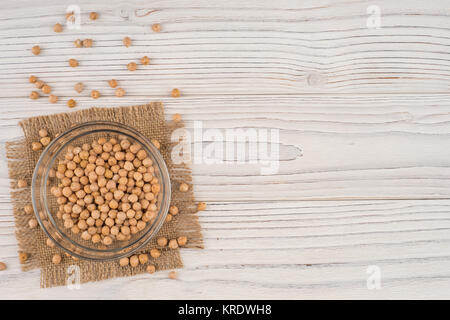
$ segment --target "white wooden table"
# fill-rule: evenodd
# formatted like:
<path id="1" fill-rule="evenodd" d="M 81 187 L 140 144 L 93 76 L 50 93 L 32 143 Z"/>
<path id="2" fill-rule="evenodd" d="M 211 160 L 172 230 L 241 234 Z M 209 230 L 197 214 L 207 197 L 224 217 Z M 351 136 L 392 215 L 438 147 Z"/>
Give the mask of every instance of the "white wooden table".
<path id="1" fill-rule="evenodd" d="M 0 11 L 0 139 L 2 146 L 0 168 L 0 260 L 8 263 L 8 269 L 0 273 L 0 298 L 86 298 L 91 299 L 124 298 L 151 299 L 199 298 L 450 298 L 450 3 L 445 0 L 326 1 L 322 0 L 228 1 L 73 1 L 3 1 Z M 208 211 L 200 213 L 206 245 L 205 250 L 182 250 L 185 269 L 180 270 L 178 280 L 168 280 L 166 272 L 81 285 L 80 291 L 65 288 L 39 289 L 39 271 L 23 273 L 19 268 L 4 148 L 4 142 L 21 136 L 18 121 L 31 116 L 68 111 L 64 101 L 72 97 L 78 100 L 77 109 L 99 106 L 127 105 L 159 100 L 165 102 L 167 118 L 177 112 L 183 115 L 189 129 L 196 120 L 201 120 L 205 128 L 276 128 L 280 134 L 280 170 L 274 175 L 261 175 L 256 165 L 192 165 L 196 197 L 209 203 Z M 33 102 L 28 97 L 32 88 L 27 79 L 32 73 L 51 85 L 62 102 L 50 105 L 45 97 Z M 65 10 L 71 3 L 81 7 L 82 29 L 53 33 L 52 24 L 64 21 Z M 144 55 L 151 57 L 151 65 L 132 73 L 125 69 L 125 64 Z M 114 76 L 128 92 L 124 98 L 116 98 L 105 82 Z M 368 269 L 381 271 L 381 289 L 367 289 Z M 94 38 L 94 48 L 77 50 L 71 42 L 78 38 Z M 366 9 L 375 4 L 381 10 L 379 29 Z M 78 80 L 84 82 L 88 90 L 80 97 L 71 89 Z M 87 94 L 93 88 L 104 94 L 99 100 L 92 100 Z M 66 64 L 69 58 L 77 58 L 81 65 L 74 70 Z M 30 49 L 37 43 L 43 50 L 39 56 L 31 56 Z M 182 98 L 170 98 L 170 89 L 180 87 Z M 127 49 L 121 44 L 124 36 L 133 38 L 133 45 Z M 86 17 L 91 10 L 100 14 L 98 21 L 91 21 Z M 155 34 L 149 27 L 153 23 L 160 23 L 163 31 Z"/>

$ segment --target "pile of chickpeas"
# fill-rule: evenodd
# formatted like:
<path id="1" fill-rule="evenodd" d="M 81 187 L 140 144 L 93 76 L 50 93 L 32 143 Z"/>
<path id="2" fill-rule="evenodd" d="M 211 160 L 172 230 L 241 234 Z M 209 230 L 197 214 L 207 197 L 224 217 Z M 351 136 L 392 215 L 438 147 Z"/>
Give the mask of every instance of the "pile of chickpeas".
<path id="1" fill-rule="evenodd" d="M 69 146 L 63 160 L 59 161 L 56 171 L 49 174 L 56 177 L 59 185 L 51 187 L 51 192 L 56 198 L 59 208 L 56 215 L 63 220 L 64 227 L 76 234 L 81 233 L 81 238 L 94 244 L 101 243 L 107 246 L 111 245 L 114 240 L 129 240 L 132 235 L 144 230 L 148 223 L 152 223 L 157 216 L 157 196 L 161 189 L 158 178 L 154 177 L 155 169 L 152 160 L 142 148 L 140 144 L 132 143 L 125 138 L 112 139 L 101 138 L 89 144 L 85 143 L 80 146 Z"/>

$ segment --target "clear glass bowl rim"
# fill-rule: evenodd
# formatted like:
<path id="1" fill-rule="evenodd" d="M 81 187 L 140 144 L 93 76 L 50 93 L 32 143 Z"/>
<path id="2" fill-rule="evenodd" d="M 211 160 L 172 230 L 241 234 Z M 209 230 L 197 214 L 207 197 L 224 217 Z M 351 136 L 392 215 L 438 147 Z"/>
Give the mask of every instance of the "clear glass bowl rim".
<path id="1" fill-rule="evenodd" d="M 36 218 L 45 234 L 60 248 L 71 255 L 83 259 L 101 261 L 115 260 L 128 256 L 141 249 L 156 235 L 163 224 L 169 209 L 171 197 L 171 187 L 170 176 L 165 161 L 157 148 L 140 132 L 128 126 L 121 123 L 110 121 L 89 121 L 74 126 L 70 128 L 51 141 L 40 156 L 33 173 L 32 180 L 32 204 Z M 85 251 L 91 252 L 89 255 L 81 254 L 65 247 L 57 240 L 52 235 L 43 222 L 39 213 L 42 210 L 38 204 L 41 200 L 42 192 L 37 192 L 39 181 L 41 187 L 46 186 L 48 175 L 51 165 L 45 168 L 44 175 L 39 172 L 42 165 L 46 158 L 49 158 L 48 164 L 53 164 L 58 154 L 65 145 L 79 137 L 81 133 L 75 135 L 69 142 L 65 142 L 52 156 L 47 153 L 59 142 L 79 130 L 85 130 L 84 134 L 107 131 L 128 136 L 136 140 L 147 149 L 154 161 L 154 165 L 157 165 L 161 176 L 160 182 L 162 195 L 161 205 L 157 213 L 157 218 L 150 228 L 138 238 L 132 242 L 122 247 L 109 250 L 100 250 L 91 248 L 87 248 L 77 243 L 65 236 L 68 241 Z M 46 210 L 46 215 L 51 221 L 51 226 L 64 235 L 65 231 L 60 232 L 60 229 L 53 220 L 53 215 L 48 209 L 47 202 L 42 207 Z M 92 126 L 101 127 L 94 130 L 89 130 Z M 107 255 L 105 256 L 95 255 L 100 252 Z"/>

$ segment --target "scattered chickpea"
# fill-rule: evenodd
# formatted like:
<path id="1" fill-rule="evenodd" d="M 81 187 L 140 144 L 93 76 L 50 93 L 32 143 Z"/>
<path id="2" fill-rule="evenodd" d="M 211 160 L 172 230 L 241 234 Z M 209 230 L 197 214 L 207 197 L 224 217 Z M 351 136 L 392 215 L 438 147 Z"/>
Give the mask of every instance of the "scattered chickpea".
<path id="1" fill-rule="evenodd" d="M 180 90 L 176 88 L 174 88 L 171 93 L 171 96 L 175 98 L 180 97 L 181 95 Z"/>
<path id="2" fill-rule="evenodd" d="M 38 99 L 40 96 L 38 92 L 36 91 L 32 91 L 30 94 L 30 98 L 34 100 Z"/>
<path id="3" fill-rule="evenodd" d="M 45 148 L 51 141 L 50 137 L 44 137 L 40 139 L 40 142 Z"/>
<path id="4" fill-rule="evenodd" d="M 28 254 L 24 252 L 20 252 L 19 255 L 19 261 L 22 265 L 23 264 L 28 260 Z"/>
<path id="5" fill-rule="evenodd" d="M 169 279 L 173 279 L 173 280 L 177 278 L 177 273 L 176 271 L 172 271 L 168 273 L 168 275 Z"/>
<path id="6" fill-rule="evenodd" d="M 45 84 L 41 89 L 43 93 L 48 94 L 50 93 L 52 89 L 51 88 L 50 86 Z"/>
<path id="7" fill-rule="evenodd" d="M 131 62 L 127 64 L 127 69 L 130 71 L 135 71 L 137 68 L 137 66 L 135 62 Z"/>
<path id="8" fill-rule="evenodd" d="M 171 214 L 167 214 L 165 221 L 166 222 L 168 222 L 172 221 L 173 217 Z"/>
<path id="9" fill-rule="evenodd" d="M 81 93 L 84 89 L 84 84 L 80 82 L 76 84 L 75 84 L 74 88 L 76 92 L 77 91 L 79 93 Z"/>
<path id="10" fill-rule="evenodd" d="M 41 138 L 49 136 L 48 135 L 48 131 L 46 129 L 42 128 L 43 129 L 40 129 L 38 133 Z"/>
<path id="11" fill-rule="evenodd" d="M 187 244 L 187 237 L 183 236 L 181 236 L 177 238 L 177 241 L 179 246 L 183 246 Z"/>
<path id="12" fill-rule="evenodd" d="M 80 39 L 76 39 L 74 42 L 75 47 L 80 48 L 84 45 L 83 44 L 81 40 Z"/>
<path id="13" fill-rule="evenodd" d="M 112 79 L 108 81 L 109 86 L 112 88 L 116 88 L 117 86 L 117 81 L 114 79 Z"/>
<path id="14" fill-rule="evenodd" d="M 139 259 L 137 255 L 133 255 L 132 257 L 131 255 L 129 262 L 130 260 L 130 265 L 133 267 L 137 267 L 139 264 Z"/>
<path id="15" fill-rule="evenodd" d="M 53 28 L 54 32 L 58 33 L 62 32 L 63 29 L 61 24 L 60 23 L 56 23 Z"/>
<path id="16" fill-rule="evenodd" d="M 19 181 L 18 179 L 17 185 L 19 188 L 23 188 L 27 187 L 28 184 L 27 184 L 26 180 L 20 179 Z"/>
<path id="17" fill-rule="evenodd" d="M 169 213 L 173 215 L 177 215 L 179 213 L 179 209 L 175 206 L 174 205 L 169 208 Z"/>
<path id="18" fill-rule="evenodd" d="M 58 101 L 58 97 L 54 95 L 49 95 L 49 102 L 52 103 L 56 103 Z"/>
<path id="19" fill-rule="evenodd" d="M 101 96 L 100 95 L 99 91 L 95 90 L 92 90 L 91 92 L 91 96 L 93 99 L 97 99 Z"/>
<path id="20" fill-rule="evenodd" d="M 2 262 L 0 262 L 0 271 L 6 270 L 7 268 L 6 264 Z M 149 272 L 147 267 L 147 271 L 150 273 L 151 273 L 153 272 Z"/>
<path id="21" fill-rule="evenodd" d="M 49 238 L 47 238 L 46 243 L 47 246 L 51 248 L 54 248 L 55 247 L 55 243 Z"/>
<path id="22" fill-rule="evenodd" d="M 141 64 L 146 65 L 148 65 L 150 63 L 150 59 L 146 56 L 145 56 L 141 58 Z"/>
<path id="23" fill-rule="evenodd" d="M 42 145 L 40 142 L 32 142 L 32 145 L 31 146 L 33 151 L 37 151 L 41 150 L 43 146 Z"/>
<path id="24" fill-rule="evenodd" d="M 160 32 L 161 30 L 161 25 L 159 24 L 152 24 L 152 25 L 151 27 L 154 32 Z"/>
<path id="25" fill-rule="evenodd" d="M 34 213 L 34 211 L 32 205 L 29 204 L 24 207 L 24 211 L 26 214 L 30 214 Z"/>
<path id="26" fill-rule="evenodd" d="M 35 87 L 39 89 L 41 89 L 45 84 L 43 81 L 39 80 L 38 79 L 35 83 Z"/>
<path id="27" fill-rule="evenodd" d="M 182 119 L 181 115 L 179 113 L 175 113 L 177 114 L 174 114 L 172 118 L 174 122 L 180 122 Z"/>
<path id="28" fill-rule="evenodd" d="M 75 107 L 76 105 L 76 101 L 73 99 L 69 99 L 67 102 L 68 107 L 71 108 Z"/>
<path id="29" fill-rule="evenodd" d="M 32 74 L 29 78 L 29 82 L 31 83 L 35 83 L 37 81 L 37 77 L 33 75 Z"/>
<path id="30" fill-rule="evenodd" d="M 115 94 L 117 97 L 121 97 L 125 95 L 125 90 L 122 88 L 118 88 L 115 90 Z"/>
<path id="31" fill-rule="evenodd" d="M 171 239 L 169 242 L 168 247 L 171 249 L 177 249 L 178 247 L 178 243 L 176 239 Z"/>
<path id="32" fill-rule="evenodd" d="M 86 39 L 82 41 L 84 47 L 88 48 L 92 47 L 93 44 L 93 40 L 91 39 Z"/>
<path id="33" fill-rule="evenodd" d="M 65 19 L 68 20 L 73 20 L 75 19 L 74 14 L 74 12 L 67 12 L 65 15 Z"/>
<path id="34" fill-rule="evenodd" d="M 35 45 L 37 46 L 33 46 L 32 49 L 32 53 L 35 55 L 39 55 L 41 50 L 39 46 Z"/>
<path id="35" fill-rule="evenodd" d="M 146 269 L 147 272 L 151 274 L 153 274 L 156 270 L 155 266 L 153 265 L 148 265 Z"/>
<path id="36" fill-rule="evenodd" d="M 92 20 L 96 20 L 98 18 L 98 14 L 95 12 L 90 12 L 89 18 Z"/>
<path id="37" fill-rule="evenodd" d="M 69 59 L 69 66 L 72 67 L 77 67 L 78 65 L 78 61 L 75 59 Z"/>
<path id="38" fill-rule="evenodd" d="M 123 259 L 122 257 L 119 261 L 119 265 L 122 267 L 128 266 L 130 261 L 129 262 L 129 258 L 125 257 Z"/>
<path id="39" fill-rule="evenodd" d="M 189 186 L 185 183 L 181 183 L 179 187 L 179 190 L 182 192 L 187 192 L 189 190 Z"/>
<path id="40" fill-rule="evenodd" d="M 208 205 L 204 202 L 199 202 L 197 205 L 197 209 L 198 211 L 202 211 L 206 210 L 207 206 Z"/>
<path id="41" fill-rule="evenodd" d="M 166 246 L 168 242 L 167 238 L 163 237 L 159 237 L 157 240 L 157 244 L 162 247 Z"/>
<path id="42" fill-rule="evenodd" d="M 61 257 L 59 254 L 54 254 L 52 258 L 52 263 L 56 265 L 61 263 L 62 258 Z"/>
<path id="43" fill-rule="evenodd" d="M 155 248 L 154 248 L 150 250 L 150 254 L 152 258 L 156 258 L 155 259 L 160 257 L 161 255 L 161 251 Z"/>
<path id="44" fill-rule="evenodd" d="M 28 224 L 30 229 L 33 229 L 37 227 L 38 223 L 36 219 L 33 218 L 29 220 Z"/>
<path id="45" fill-rule="evenodd" d="M 146 254 L 140 254 L 138 257 L 140 264 L 146 264 L 148 261 L 148 255 Z"/>
<path id="46" fill-rule="evenodd" d="M 123 44 L 127 47 L 128 47 L 132 44 L 132 40 L 128 37 L 124 37 L 126 38 L 123 38 Z"/>

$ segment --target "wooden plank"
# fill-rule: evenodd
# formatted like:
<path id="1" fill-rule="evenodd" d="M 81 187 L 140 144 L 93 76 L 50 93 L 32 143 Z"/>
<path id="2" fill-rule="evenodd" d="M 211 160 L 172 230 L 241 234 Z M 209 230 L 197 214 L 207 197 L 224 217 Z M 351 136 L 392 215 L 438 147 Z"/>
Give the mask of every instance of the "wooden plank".
<path id="1" fill-rule="evenodd" d="M 375 4 L 381 9 L 381 29 L 367 28 L 369 2 L 327 1 L 247 1 L 245 5 L 236 0 L 225 3 L 206 1 L 157 1 L 150 4 L 138 0 L 114 5 L 104 0 L 94 3 L 84 0 L 77 2 L 82 11 L 82 26 L 80 30 L 68 30 L 58 35 L 52 31 L 53 23 L 62 22 L 67 3 L 42 2 L 39 6 L 25 0 L 20 10 L 13 4 L 4 8 L 0 20 L 0 38 L 4 44 L 0 49 L 0 89 L 4 97 L 27 97 L 31 89 L 26 80 L 31 73 L 37 75 L 54 87 L 56 94 L 66 99 L 75 95 L 73 84 L 79 81 L 85 82 L 89 89 L 98 89 L 104 94 L 110 94 L 105 81 L 111 78 L 119 78 L 129 95 L 165 95 L 173 87 L 181 87 L 184 95 L 235 94 L 355 93 L 448 92 L 450 79 L 449 46 L 450 10 L 446 0 L 434 1 L 424 6 L 423 1 L 379 1 Z M 147 54 L 153 63 L 132 73 L 124 67 L 130 61 L 138 59 Z M 74 48 L 72 43 L 76 38 L 94 38 L 94 47 L 90 49 Z M 156 34 L 148 27 L 155 22 L 163 24 L 163 32 Z M 40 56 L 32 56 L 29 49 L 39 43 L 43 49 Z M 94 22 L 87 19 L 90 10 L 100 11 L 100 19 Z M 81 65 L 74 70 L 67 65 L 68 58 L 77 58 Z M 131 36 L 134 41 L 131 47 L 125 48 L 121 41 L 124 36 Z"/>
<path id="2" fill-rule="evenodd" d="M 450 169 L 448 162 L 450 155 L 450 139 L 448 123 L 450 108 L 450 95 L 437 95 L 392 95 L 384 97 L 378 95 L 300 96 L 242 96 L 238 99 L 226 96 L 174 99 L 164 98 L 168 118 L 176 112 L 180 112 L 186 120 L 186 125 L 192 137 L 192 153 L 195 144 L 199 145 L 201 138 L 193 136 L 195 121 L 200 121 L 205 131 L 209 129 L 219 129 L 224 135 L 228 129 L 279 129 L 279 170 L 273 174 L 261 176 L 261 168 L 269 166 L 259 155 L 254 164 L 248 163 L 238 164 L 220 155 L 214 158 L 223 162 L 215 164 L 196 163 L 192 165 L 197 198 L 212 201 L 265 200 L 396 199 L 427 199 L 450 198 Z M 5 112 L 0 115 L 0 131 L 3 142 L 16 137 L 21 133 L 16 124 L 19 119 L 34 115 L 66 111 L 64 107 L 50 105 L 38 100 L 32 108 L 27 104 L 21 104 L 19 99 L 4 99 L 0 105 Z M 1 196 L 7 197 L 8 180 L 6 170 L 2 170 L 0 177 Z M 105 106 L 117 103 L 117 99 L 104 97 L 96 105 Z M 79 108 L 89 107 L 92 103 L 86 98 Z M 138 98 L 126 98 L 129 104 L 138 103 Z M 203 142 L 203 149 L 211 144 L 211 140 Z M 9 105 L 14 105 L 14 112 L 8 111 Z"/>
<path id="3" fill-rule="evenodd" d="M 179 279 L 175 281 L 168 280 L 166 272 L 108 281 L 97 284 L 83 284 L 80 290 L 69 290 L 64 287 L 46 290 L 47 298 L 55 298 L 61 295 L 67 298 L 124 298 L 150 299 L 163 298 L 187 298 L 192 299 L 215 298 L 248 298 L 250 291 L 253 298 L 410 298 L 450 297 L 449 282 L 450 253 L 448 244 L 450 240 L 448 212 L 450 207 L 450 200 L 406 201 L 380 200 L 376 201 L 335 201 L 210 203 L 208 210 L 199 214 L 205 232 L 206 250 L 182 250 L 185 268 L 179 271 Z M 1 298 L 23 297 L 36 299 L 40 294 L 36 272 L 24 273 L 19 271 L 10 215 L 2 214 L 0 218 L 0 241 L 3 255 L 10 268 L 0 275 L 2 285 Z M 367 290 L 367 267 L 376 265 L 381 269 L 381 290 Z M 0 204 L 0 208 L 4 212 L 5 204 Z M 291 224 L 287 232 L 286 220 Z M 239 230 L 245 230 L 245 237 Z M 153 294 L 158 287 L 158 295 Z"/>

